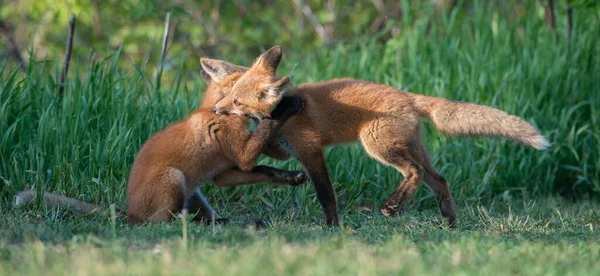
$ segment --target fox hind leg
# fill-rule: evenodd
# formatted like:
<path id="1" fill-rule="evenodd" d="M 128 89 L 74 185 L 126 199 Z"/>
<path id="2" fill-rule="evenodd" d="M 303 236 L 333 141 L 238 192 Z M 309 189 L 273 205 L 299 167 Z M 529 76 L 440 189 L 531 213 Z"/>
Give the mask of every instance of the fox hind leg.
<path id="1" fill-rule="evenodd" d="M 424 167 L 425 171 L 423 180 L 433 193 L 438 203 L 442 216 L 448 219 L 449 226 L 452 228 L 456 227 L 456 223 L 457 217 L 455 209 L 454 200 L 450 192 L 448 183 L 431 165 L 426 151 L 423 145 L 419 142 L 419 146 L 412 149 L 414 155 L 420 164 Z"/>
<path id="2" fill-rule="evenodd" d="M 403 174 L 404 179 L 394 192 L 384 203 L 380 209 L 384 215 L 389 216 L 397 212 L 400 208 L 416 190 L 421 181 L 424 181 L 434 194 L 438 203 L 441 214 L 448 219 L 450 227 L 454 227 L 456 222 L 456 215 L 454 207 L 454 201 L 450 193 L 448 185 L 445 179 L 431 166 L 425 150 L 423 146 L 420 142 L 420 135 L 414 135 L 415 139 L 404 141 L 396 138 L 386 139 L 371 139 L 372 136 L 365 135 L 361 140 L 367 152 L 376 159 L 383 163 L 394 167 Z M 419 133 L 417 128 L 415 133 Z M 382 136 L 389 137 L 387 134 Z M 378 132 L 386 134 L 385 132 Z"/>
<path id="3" fill-rule="evenodd" d="M 379 210 L 386 216 L 390 216 L 396 213 L 399 209 L 410 197 L 416 190 L 423 178 L 424 170 L 422 166 L 417 162 L 414 159 L 411 155 L 409 150 L 405 149 L 396 149 L 389 151 L 382 155 L 383 159 L 398 170 L 404 175 L 404 179 L 388 199 L 383 204 Z"/>
<path id="4" fill-rule="evenodd" d="M 172 220 L 174 214 L 178 213 L 184 207 L 184 203 L 186 196 L 184 189 L 185 183 L 185 178 L 183 174 L 180 170 L 173 168 L 166 168 L 166 169 L 155 171 L 149 181 L 152 185 L 146 185 L 134 190 L 128 194 L 128 215 L 136 222 L 162 222 Z"/>
<path id="5" fill-rule="evenodd" d="M 454 228 L 456 221 L 456 213 L 454 207 L 454 201 L 451 195 L 446 181 L 431 165 L 424 147 L 421 142 L 419 117 L 404 116 L 400 118 L 383 118 L 364 128 L 360 135 L 360 139 L 367 153 L 383 163 L 394 167 L 404 175 L 404 179 L 394 192 L 384 203 L 381 208 L 382 213 L 387 216 L 394 214 L 406 201 L 411 196 L 422 180 L 431 189 L 437 199 L 441 215 L 449 219 L 449 225 Z"/>
<path id="6" fill-rule="evenodd" d="M 403 174 L 404 179 L 388 199 L 381 206 L 380 211 L 386 216 L 390 216 L 396 213 L 400 208 L 410 197 L 415 192 L 424 176 L 425 170 L 409 148 L 418 144 L 420 129 L 418 117 L 412 118 L 404 116 L 401 121 L 397 118 L 381 119 L 373 122 L 371 125 L 364 127 L 360 135 L 360 139 L 367 153 L 382 163 L 388 165 L 392 166 Z"/>
<path id="7" fill-rule="evenodd" d="M 210 205 L 205 197 L 197 187 L 192 194 L 188 198 L 185 203 L 184 207 L 190 214 L 194 214 L 193 221 L 204 222 L 210 222 L 214 217 L 215 221 L 224 220 L 218 213 L 216 213 Z"/>

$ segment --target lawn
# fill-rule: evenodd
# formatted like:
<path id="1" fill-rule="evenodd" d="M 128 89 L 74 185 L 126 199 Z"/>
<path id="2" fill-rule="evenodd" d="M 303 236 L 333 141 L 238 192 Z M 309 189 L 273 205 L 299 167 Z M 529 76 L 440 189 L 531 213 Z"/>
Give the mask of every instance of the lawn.
<path id="1" fill-rule="evenodd" d="M 460 213 L 462 220 L 458 230 L 439 229 L 436 218 L 437 209 L 410 210 L 397 217 L 389 218 L 365 208 L 343 213 L 344 227 L 332 229 L 319 225 L 320 215 L 302 216 L 292 210 L 283 215 L 273 215 L 264 210 L 246 208 L 232 204 L 223 209 L 227 213 L 242 209 L 235 217 L 269 216 L 273 225 L 265 230 L 245 229 L 235 226 L 200 226 L 179 220 L 173 223 L 142 226 L 134 226 L 100 216 L 83 217 L 62 212 L 37 213 L 20 210 L 2 215 L 0 254 L 0 275 L 61 275 L 65 273 L 83 275 L 129 274 L 142 275 L 262 275 L 266 274 L 283 275 L 293 274 L 306 275 L 371 275 L 375 274 L 448 275 L 482 274 L 505 275 L 591 275 L 600 271 L 599 204 L 585 201 L 574 204 L 563 200 L 550 198 L 542 200 L 497 201 L 484 204 L 462 206 Z"/>
<path id="2" fill-rule="evenodd" d="M 537 151 L 503 139 L 452 137 L 436 132 L 431 123 L 424 122 L 423 139 L 435 168 L 449 181 L 459 212 L 459 227 L 455 231 L 438 226 L 440 217 L 433 196 L 422 186 L 398 216 L 386 218 L 377 209 L 403 179 L 400 174 L 368 157 L 360 145 L 345 145 L 326 149 L 328 165 L 337 194 L 343 227 L 330 229 L 323 226 L 323 216 L 311 184 L 286 189 L 269 184 L 222 189 L 207 184 L 201 189 L 221 214 L 236 219 L 265 217 L 274 223 L 268 229 L 254 230 L 231 225 L 210 227 L 177 220 L 170 224 L 133 226 L 107 215 L 76 215 L 66 210 L 46 210 L 38 206 L 24 209 L 12 207 L 13 195 L 24 189 L 55 192 L 105 206 L 125 207 L 127 177 L 136 153 L 149 136 L 197 108 L 205 86 L 196 71 L 183 71 L 183 64 L 200 58 L 191 54 L 182 58 L 160 75 L 154 64 L 141 62 L 116 50 L 93 55 L 75 53 L 62 100 L 57 94 L 58 60 L 32 61 L 24 72 L 4 59 L 0 66 L 0 275 L 41 274 L 153 274 L 247 275 L 281 274 L 324 275 L 335 274 L 506 274 L 589 275 L 600 272 L 600 202 L 600 46 L 600 26 L 595 12 L 576 14 L 570 41 L 560 27 L 560 40 L 555 40 L 540 11 L 516 21 L 498 15 L 494 9 L 476 5 L 472 16 L 446 15 L 431 25 L 418 21 L 399 36 L 383 41 L 378 38 L 342 41 L 330 47 L 304 52 L 301 47 L 285 49 L 279 75 L 289 75 L 295 84 L 341 77 L 352 77 L 386 84 L 411 92 L 492 106 L 521 117 L 536 126 L 553 144 L 547 151 Z M 259 163 L 286 169 L 302 169 L 297 161 L 276 162 L 263 157 Z M 232 56 L 214 57 L 235 62 L 252 60 L 247 52 Z"/>

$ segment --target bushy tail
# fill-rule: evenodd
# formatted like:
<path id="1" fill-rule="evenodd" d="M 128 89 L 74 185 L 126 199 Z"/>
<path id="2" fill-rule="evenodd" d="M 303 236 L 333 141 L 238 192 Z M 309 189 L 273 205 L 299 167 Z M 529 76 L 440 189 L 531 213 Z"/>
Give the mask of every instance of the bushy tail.
<path id="1" fill-rule="evenodd" d="M 43 196 L 42 202 L 49 208 L 53 208 L 60 207 L 67 208 L 81 214 L 88 214 L 94 212 L 100 212 L 103 210 L 100 206 L 92 204 L 72 198 L 67 197 L 51 193 L 45 192 Z M 29 204 L 34 201 L 37 194 L 35 190 L 30 190 L 19 192 L 15 197 L 14 206 L 24 206 Z"/>
<path id="2" fill-rule="evenodd" d="M 448 134 L 463 135 L 471 135 L 500 136 L 515 140 L 521 143 L 532 147 L 541 150 L 548 148 L 551 144 L 541 135 L 535 127 L 520 118 L 491 107 L 479 105 L 471 103 L 463 103 L 451 101 L 443 98 L 432 97 L 409 93 L 413 100 L 414 105 L 421 116 L 427 118 L 433 122 L 437 129 Z"/>

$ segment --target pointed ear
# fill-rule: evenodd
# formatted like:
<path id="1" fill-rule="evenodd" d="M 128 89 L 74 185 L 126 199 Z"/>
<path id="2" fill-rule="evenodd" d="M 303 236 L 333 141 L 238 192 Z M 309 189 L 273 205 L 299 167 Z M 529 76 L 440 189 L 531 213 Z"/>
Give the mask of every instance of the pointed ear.
<path id="1" fill-rule="evenodd" d="M 201 77 L 205 83 L 206 85 L 207 83 L 207 85 L 211 83 L 212 79 L 210 75 L 208 75 L 208 74 L 205 70 L 201 69 L 200 72 Z"/>
<path id="2" fill-rule="evenodd" d="M 233 64 L 220 60 L 213 59 L 207 58 L 201 58 L 200 61 L 201 65 L 205 72 L 213 81 L 220 82 L 230 75 L 234 73 L 243 72 L 247 71 L 249 68 Z M 203 75 L 203 79 L 206 80 Z"/>
<path id="3" fill-rule="evenodd" d="M 275 97 L 281 97 L 285 94 L 291 90 L 292 86 L 291 80 L 287 77 L 284 77 L 272 84 L 268 85 L 268 96 Z"/>
<path id="4" fill-rule="evenodd" d="M 263 54 L 259 57 L 253 66 L 261 68 L 265 70 L 270 73 L 275 74 L 282 57 L 282 51 L 280 46 L 276 45 L 268 50 Z"/>

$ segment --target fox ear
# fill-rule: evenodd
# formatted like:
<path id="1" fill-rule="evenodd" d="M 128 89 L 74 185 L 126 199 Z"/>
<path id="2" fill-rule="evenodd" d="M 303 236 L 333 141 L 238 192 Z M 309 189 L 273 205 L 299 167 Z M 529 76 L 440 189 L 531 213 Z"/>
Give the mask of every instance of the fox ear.
<path id="1" fill-rule="evenodd" d="M 204 72 L 210 77 L 210 79 L 215 81 L 218 83 L 220 82 L 230 75 L 234 73 L 241 73 L 246 72 L 249 68 L 233 64 L 220 60 L 213 59 L 207 58 L 201 58 L 200 62 Z M 202 78 L 206 81 L 205 76 L 202 74 Z"/>
<path id="2" fill-rule="evenodd" d="M 272 84 L 268 85 L 268 95 L 272 97 L 281 97 L 285 94 L 291 90 L 292 86 L 291 80 L 287 77 L 284 77 Z"/>
<path id="3" fill-rule="evenodd" d="M 207 83 L 207 85 L 211 83 L 212 79 L 211 77 L 205 70 L 201 69 L 200 72 L 201 77 L 205 83 L 206 85 Z"/>
<path id="4" fill-rule="evenodd" d="M 282 58 L 282 51 L 280 46 L 276 45 L 268 50 L 258 58 L 254 65 L 254 66 L 259 67 L 265 70 L 270 73 L 275 74 L 275 73 Z"/>

